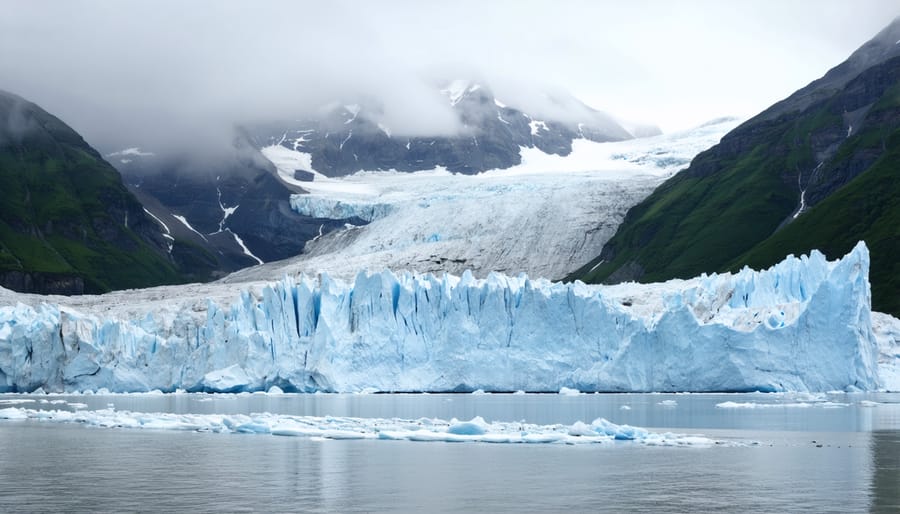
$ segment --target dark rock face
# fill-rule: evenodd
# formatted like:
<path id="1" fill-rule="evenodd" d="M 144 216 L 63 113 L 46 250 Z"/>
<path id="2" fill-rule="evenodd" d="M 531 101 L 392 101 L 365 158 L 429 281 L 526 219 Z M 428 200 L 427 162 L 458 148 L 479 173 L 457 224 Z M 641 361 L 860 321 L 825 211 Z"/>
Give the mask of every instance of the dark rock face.
<path id="1" fill-rule="evenodd" d="M 0 272 L 0 286 L 17 292 L 43 294 L 68 295 L 79 295 L 84 293 L 84 280 L 78 276 L 59 274 L 52 274 L 36 272 L 12 271 Z"/>
<path id="2" fill-rule="evenodd" d="M 350 220 L 322 220 L 303 216 L 291 210 L 289 200 L 291 194 L 300 191 L 281 182 L 271 164 L 243 139 L 237 139 L 233 153 L 202 159 L 180 155 L 156 155 L 130 156 L 127 163 L 117 162 L 129 187 L 142 201 L 150 212 L 164 223 L 176 238 L 189 242 L 193 247 L 175 247 L 188 254 L 179 254 L 185 263 L 191 263 L 197 267 L 187 269 L 201 279 L 205 273 L 214 278 L 244 267 L 299 255 L 308 240 L 342 226 Z M 181 219 L 187 221 L 191 228 L 187 227 Z"/>
<path id="3" fill-rule="evenodd" d="M 331 177 L 347 175 L 362 170 L 385 170 L 412 171 L 433 169 L 440 166 L 456 173 L 473 174 L 492 169 L 511 167 L 521 162 L 520 147 L 537 148 L 548 154 L 567 155 L 572 151 L 572 141 L 581 138 L 599 142 L 624 140 L 635 137 L 607 115 L 569 98 L 565 100 L 574 105 L 566 120 L 541 119 L 499 102 L 488 88 L 472 83 L 455 83 L 452 90 L 447 90 L 452 108 L 460 121 L 461 131 L 453 136 L 413 137 L 397 136 L 378 122 L 378 108 L 356 105 L 337 106 L 321 118 L 297 122 L 276 122 L 246 128 L 253 143 L 259 147 L 275 144 L 310 154 L 315 171 Z M 638 127 L 642 135 L 659 133 L 657 127 Z"/>

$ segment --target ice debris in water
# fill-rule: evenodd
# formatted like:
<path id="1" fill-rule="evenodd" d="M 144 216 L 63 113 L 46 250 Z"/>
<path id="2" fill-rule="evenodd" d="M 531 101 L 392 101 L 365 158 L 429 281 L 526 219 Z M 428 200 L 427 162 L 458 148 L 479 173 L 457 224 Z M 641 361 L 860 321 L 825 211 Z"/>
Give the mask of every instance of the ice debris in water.
<path id="1" fill-rule="evenodd" d="M 155 290 L 135 291 L 127 300 L 138 306 L 119 310 L 115 295 L 88 300 L 83 311 L 51 303 L 0 307 L 0 392 L 109 390 L 117 392 L 164 391 L 248 392 L 278 387 L 287 392 L 428 391 L 693 391 L 800 391 L 871 390 L 879 388 L 878 347 L 872 329 L 867 248 L 861 243 L 840 261 L 828 262 L 820 252 L 798 258 L 791 257 L 765 271 L 745 271 L 658 284 L 624 284 L 604 287 L 491 274 L 486 278 L 380 273 L 360 273 L 351 285 L 326 276 L 291 278 L 245 290 L 231 306 L 204 299 L 141 303 Z M 14 297 L 37 302 L 37 296 Z"/>
<path id="2" fill-rule="evenodd" d="M 456 442 L 512 443 L 553 443 L 574 444 L 607 443 L 622 441 L 654 446 L 706 446 L 726 444 L 738 445 L 743 443 L 714 440 L 701 435 L 650 432 L 642 428 L 616 424 L 600 417 L 590 424 L 585 423 L 541 425 L 518 422 L 486 422 L 480 415 L 468 421 L 422 418 L 418 419 L 299 416 L 264 413 L 248 415 L 148 413 L 108 409 L 87 411 L 43 410 L 11 407 L 0 410 L 0 420 L 32 420 L 57 423 L 77 423 L 95 427 L 258 434 L 310 437 L 325 439 L 367 439 Z"/>

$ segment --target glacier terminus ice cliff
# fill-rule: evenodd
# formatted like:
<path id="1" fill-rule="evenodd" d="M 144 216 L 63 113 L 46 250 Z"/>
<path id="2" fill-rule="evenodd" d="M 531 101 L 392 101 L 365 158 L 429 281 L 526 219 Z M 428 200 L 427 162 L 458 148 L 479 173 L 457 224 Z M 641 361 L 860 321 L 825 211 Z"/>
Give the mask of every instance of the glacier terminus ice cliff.
<path id="1" fill-rule="evenodd" d="M 829 262 L 821 253 L 789 258 L 767 270 L 705 276 L 663 283 L 591 286 L 493 274 L 482 280 L 471 276 L 360 273 L 351 284 L 324 275 L 288 277 L 272 283 L 199 285 L 191 298 L 190 287 L 180 286 L 70 298 L 6 294 L 7 306 L 0 307 L 0 392 L 109 390 L 119 392 L 188 390 L 218 392 L 259 391 L 276 386 L 287 392 L 428 391 L 559 391 L 562 387 L 586 391 L 795 391 L 868 390 L 879 388 L 878 349 L 871 322 L 868 249 L 861 243 L 842 259 Z"/>

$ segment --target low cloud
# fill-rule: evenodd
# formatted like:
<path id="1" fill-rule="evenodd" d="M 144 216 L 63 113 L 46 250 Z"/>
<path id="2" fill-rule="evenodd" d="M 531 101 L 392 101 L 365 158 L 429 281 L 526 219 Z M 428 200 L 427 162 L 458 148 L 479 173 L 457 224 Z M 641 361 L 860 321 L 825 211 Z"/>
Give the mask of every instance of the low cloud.
<path id="1" fill-rule="evenodd" d="M 374 98 L 383 107 L 383 121 L 397 135 L 432 135 L 452 133 L 460 127 L 435 83 L 454 78 L 484 79 L 503 100 L 538 114 L 581 107 L 559 106 L 545 94 L 564 87 L 594 107 L 620 116 L 659 122 L 665 129 L 694 124 L 717 115 L 759 110 L 823 73 L 892 19 L 900 9 L 875 0 L 850 4 L 838 1 L 772 2 L 701 2 L 675 6 L 666 1 L 612 2 L 465 1 L 444 3 L 404 1 L 368 2 L 220 1 L 6 0 L 0 18 L 0 86 L 33 101 L 64 120 L 105 152 L 131 147 L 154 149 L 170 146 L 213 147 L 231 140 L 234 123 L 300 118 L 331 102 L 355 103 Z"/>

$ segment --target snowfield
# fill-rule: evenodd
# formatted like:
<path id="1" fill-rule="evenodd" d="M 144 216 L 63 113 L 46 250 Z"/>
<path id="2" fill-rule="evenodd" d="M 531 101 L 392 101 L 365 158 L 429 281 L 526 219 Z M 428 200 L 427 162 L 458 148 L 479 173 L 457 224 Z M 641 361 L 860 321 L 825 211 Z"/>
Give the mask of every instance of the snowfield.
<path id="1" fill-rule="evenodd" d="M 818 252 L 799 258 L 791 257 L 768 270 L 706 276 L 657 284 L 624 284 L 610 287 L 560 283 L 494 274 L 480 281 L 467 273 L 463 277 L 361 272 L 351 284 L 322 274 L 238 287 L 224 283 L 119 292 L 95 297 L 43 297 L 0 291 L 0 358 L 0 389 L 7 391 L 74 391 L 106 389 L 116 392 L 189 390 L 219 392 L 264 391 L 276 386 L 285 391 L 562 391 L 796 391 L 875 390 L 896 379 L 882 374 L 896 372 L 897 330 L 894 318 L 876 316 L 877 324 L 891 329 L 873 333 L 868 279 L 869 253 L 862 243 L 840 261 L 829 262 Z"/>
<path id="2" fill-rule="evenodd" d="M 535 148 L 521 148 L 522 165 L 503 170 L 493 170 L 473 176 L 451 174 L 444 170 L 413 172 L 360 172 L 344 178 L 328 178 L 312 169 L 311 155 L 302 152 L 302 143 L 290 140 L 262 149 L 264 155 L 275 165 L 282 180 L 305 189 L 311 194 L 293 196 L 292 207 L 301 214 L 323 218 L 342 219 L 355 217 L 371 223 L 328 234 L 307 244 L 303 256 L 240 271 L 225 279 L 230 282 L 276 278 L 284 274 L 326 272 L 335 277 L 350 280 L 361 270 L 408 270 L 421 273 L 446 271 L 457 275 L 467 270 L 482 278 L 492 271 L 558 280 L 593 259 L 615 232 L 628 209 L 649 195 L 658 184 L 687 165 L 695 154 L 713 145 L 738 122 L 730 118 L 677 134 L 613 143 L 596 143 L 584 139 L 574 140 L 572 153 L 565 157 L 543 153 Z M 315 177 L 311 183 L 294 180 L 294 170 L 311 171 Z"/>

